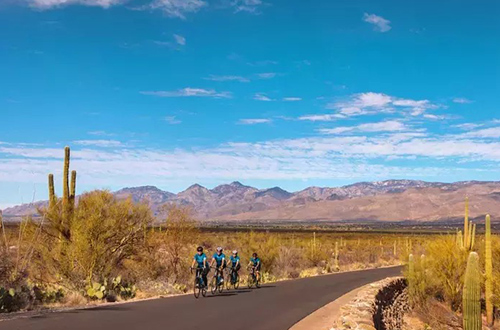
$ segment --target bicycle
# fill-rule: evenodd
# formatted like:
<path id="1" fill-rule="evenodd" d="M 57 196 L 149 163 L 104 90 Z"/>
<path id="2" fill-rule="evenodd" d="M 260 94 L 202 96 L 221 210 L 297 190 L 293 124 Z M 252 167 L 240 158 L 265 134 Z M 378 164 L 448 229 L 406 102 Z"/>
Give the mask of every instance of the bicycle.
<path id="1" fill-rule="evenodd" d="M 206 297 L 207 289 L 207 287 L 203 279 L 203 274 L 204 268 L 198 267 L 196 268 L 191 268 L 191 271 L 196 269 L 196 275 L 194 283 L 194 294 L 195 298 L 199 298 L 200 294 L 201 293 L 203 297 Z"/>
<path id="2" fill-rule="evenodd" d="M 239 275 L 235 268 L 233 267 L 231 267 L 228 273 L 226 282 L 227 290 L 229 290 L 231 286 L 232 285 L 235 290 L 239 288 Z"/>
<path id="3" fill-rule="evenodd" d="M 256 267 L 251 267 L 251 271 L 248 276 L 247 284 L 249 289 L 250 289 L 255 285 L 256 288 L 260 288 L 260 278 L 258 278 L 255 271 L 256 271 Z"/>
<path id="4" fill-rule="evenodd" d="M 215 272 L 211 282 L 211 293 L 214 294 L 218 291 L 220 293 L 222 293 L 224 284 L 223 281 L 223 272 L 221 268 L 222 267 L 216 267 L 215 270 Z"/>

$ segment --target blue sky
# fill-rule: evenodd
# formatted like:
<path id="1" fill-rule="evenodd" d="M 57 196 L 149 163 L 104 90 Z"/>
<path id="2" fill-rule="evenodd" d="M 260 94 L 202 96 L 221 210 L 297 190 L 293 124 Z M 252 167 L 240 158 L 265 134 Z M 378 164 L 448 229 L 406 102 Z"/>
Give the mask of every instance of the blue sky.
<path id="1" fill-rule="evenodd" d="M 79 192 L 95 188 L 115 188 L 151 184 L 175 193 L 196 182 L 210 187 L 235 180 L 262 188 L 278 185 L 294 192 L 310 185 L 335 186 L 354 182 L 400 178 L 446 181 L 500 179 L 500 112 L 498 108 L 500 55 L 499 1 L 385 1 L 211 0 L 1 0 L 0 9 L 0 111 L 3 124 L 0 131 L 0 208 L 46 197 L 46 175 L 51 171 L 60 177 L 64 144 L 73 147 L 73 167 L 79 171 Z"/>

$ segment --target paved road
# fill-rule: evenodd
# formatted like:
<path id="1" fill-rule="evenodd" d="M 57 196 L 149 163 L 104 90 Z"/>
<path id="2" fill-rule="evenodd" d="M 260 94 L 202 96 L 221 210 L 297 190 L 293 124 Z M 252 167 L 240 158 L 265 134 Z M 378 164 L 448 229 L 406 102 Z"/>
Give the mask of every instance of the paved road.
<path id="1" fill-rule="evenodd" d="M 222 330 L 226 329 L 237 330 L 285 330 L 309 314 L 346 293 L 358 287 L 383 278 L 400 274 L 401 267 L 388 268 L 342 273 L 283 282 L 266 285 L 259 289 L 250 290 L 241 288 L 234 292 L 225 292 L 220 295 L 197 299 L 190 295 L 124 304 L 111 305 L 92 309 L 46 314 L 37 317 L 0 322 L 0 329 L 73 330 L 175 330 L 179 329 L 186 330 L 192 329 L 201 330 Z"/>

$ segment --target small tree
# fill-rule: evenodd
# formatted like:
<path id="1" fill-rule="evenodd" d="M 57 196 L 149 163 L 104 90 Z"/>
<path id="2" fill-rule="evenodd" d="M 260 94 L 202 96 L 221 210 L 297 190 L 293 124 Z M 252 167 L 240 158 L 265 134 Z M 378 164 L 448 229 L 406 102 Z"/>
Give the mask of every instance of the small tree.
<path id="1" fill-rule="evenodd" d="M 189 247 L 196 241 L 199 231 L 197 227 L 196 222 L 192 216 L 191 209 L 187 207 L 180 206 L 173 204 L 168 204 L 163 207 L 163 211 L 166 215 L 166 230 L 163 243 L 165 249 L 168 255 L 168 260 L 172 273 L 174 276 L 174 282 L 176 282 L 179 276 L 181 266 L 185 261 L 185 257 L 188 252 Z"/>

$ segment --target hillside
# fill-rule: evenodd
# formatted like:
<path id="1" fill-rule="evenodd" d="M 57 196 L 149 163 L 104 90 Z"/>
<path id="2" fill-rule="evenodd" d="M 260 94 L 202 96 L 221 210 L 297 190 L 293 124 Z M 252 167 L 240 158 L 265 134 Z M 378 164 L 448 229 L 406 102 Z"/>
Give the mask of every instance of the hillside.
<path id="1" fill-rule="evenodd" d="M 120 198 L 130 197 L 135 201 L 146 201 L 155 213 L 166 203 L 175 203 L 191 206 L 200 220 L 226 220 L 230 221 L 259 220 L 324 220 L 337 221 L 344 220 L 351 221 L 362 220 L 401 221 L 405 220 L 424 221 L 453 220 L 463 216 L 463 201 L 465 196 L 469 196 L 471 202 L 470 209 L 471 218 L 478 217 L 489 211 L 493 219 L 500 219 L 500 182 L 477 182 L 437 183 L 407 180 L 389 180 L 377 182 L 363 182 L 341 187 L 311 187 L 292 193 L 277 187 L 261 190 L 236 182 L 220 185 L 210 190 L 196 183 L 177 195 L 152 186 L 147 186 L 121 189 L 114 194 Z M 43 206 L 47 202 L 38 202 L 33 205 L 22 205 L 3 210 L 7 220 L 29 214 L 33 214 L 38 206 Z"/>

